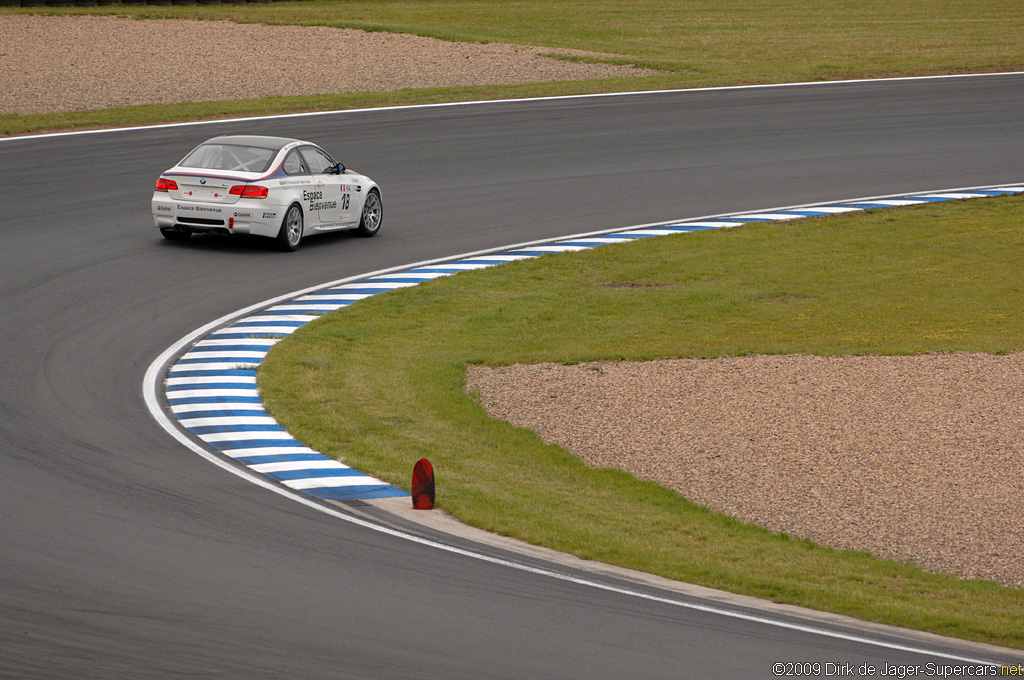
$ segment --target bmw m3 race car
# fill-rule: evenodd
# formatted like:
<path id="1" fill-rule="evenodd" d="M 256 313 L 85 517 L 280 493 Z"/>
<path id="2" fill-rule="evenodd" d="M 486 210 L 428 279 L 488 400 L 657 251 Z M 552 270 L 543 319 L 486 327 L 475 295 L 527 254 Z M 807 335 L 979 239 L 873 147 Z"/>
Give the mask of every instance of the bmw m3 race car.
<path id="1" fill-rule="evenodd" d="M 371 179 L 346 168 L 317 145 L 301 140 L 264 136 L 220 136 L 203 142 L 176 165 L 160 175 L 156 182 L 151 203 L 154 222 L 164 237 L 173 240 L 186 240 L 194 233 L 249 234 L 275 238 L 281 249 L 291 251 L 298 247 L 304 236 L 314 233 L 350 229 L 363 236 L 374 236 L 380 229 L 382 218 L 381 190 Z"/>

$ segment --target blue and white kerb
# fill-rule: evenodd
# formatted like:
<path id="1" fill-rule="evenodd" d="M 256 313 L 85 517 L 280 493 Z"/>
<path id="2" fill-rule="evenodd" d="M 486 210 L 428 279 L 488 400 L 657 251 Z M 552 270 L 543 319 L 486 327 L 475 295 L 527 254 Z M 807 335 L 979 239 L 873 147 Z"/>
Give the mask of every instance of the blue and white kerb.
<path id="1" fill-rule="evenodd" d="M 473 270 L 552 253 L 576 251 L 642 238 L 738 226 L 753 222 L 783 221 L 847 212 L 964 199 L 1024 193 L 1024 186 L 1004 186 L 939 193 L 929 193 L 739 214 L 579 236 L 398 270 L 299 294 L 211 332 L 189 348 L 168 370 L 164 389 L 168 407 L 181 426 L 205 444 L 251 470 L 264 475 L 289 488 L 319 499 L 346 500 L 407 496 L 405 492 L 308 448 L 278 424 L 264 409 L 256 384 L 256 369 L 273 345 L 322 313 L 334 311 L 372 295 L 467 270 Z"/>

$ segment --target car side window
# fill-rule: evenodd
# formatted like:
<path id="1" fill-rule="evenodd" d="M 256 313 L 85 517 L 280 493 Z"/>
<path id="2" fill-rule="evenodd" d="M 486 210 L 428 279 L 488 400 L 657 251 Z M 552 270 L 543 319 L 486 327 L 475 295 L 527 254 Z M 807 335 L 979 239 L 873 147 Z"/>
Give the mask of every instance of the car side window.
<path id="1" fill-rule="evenodd" d="M 289 175 L 306 175 L 310 174 L 309 169 L 307 164 L 300 155 L 297 150 L 292 150 L 286 157 L 283 163 L 282 167 L 285 173 Z"/>
<path id="2" fill-rule="evenodd" d="M 326 153 L 319 149 L 312 147 L 301 147 L 300 150 L 308 166 L 314 174 L 324 174 L 328 169 L 333 168 L 336 164 Z"/>

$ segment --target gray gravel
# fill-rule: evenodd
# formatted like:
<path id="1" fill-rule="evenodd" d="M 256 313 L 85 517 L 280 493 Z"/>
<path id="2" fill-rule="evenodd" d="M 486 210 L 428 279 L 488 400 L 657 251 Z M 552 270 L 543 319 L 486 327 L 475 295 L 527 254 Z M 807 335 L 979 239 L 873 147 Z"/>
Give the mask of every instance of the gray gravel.
<path id="1" fill-rule="evenodd" d="M 561 445 L 594 466 L 619 468 L 674 489 L 695 502 L 752 523 L 835 547 L 867 550 L 881 557 L 914 562 L 929 570 L 1024 587 L 1024 354 L 945 353 L 916 356 L 819 357 L 815 356 L 753 356 L 712 360 L 683 360 L 469 368 L 467 390 L 478 392 L 489 414 L 535 431 L 544 441 Z"/>
<path id="2" fill-rule="evenodd" d="M 214 21 L 178 20 L 136 20 L 111 16 L 53 16 L 0 14 L 0 113 L 21 115 L 136 105 L 355 92 L 388 91 L 400 89 L 577 80 L 654 73 L 626 66 L 566 61 L 540 56 L 549 53 L 596 57 L 593 53 L 499 44 L 457 43 L 422 37 L 322 27 L 270 26 Z"/>

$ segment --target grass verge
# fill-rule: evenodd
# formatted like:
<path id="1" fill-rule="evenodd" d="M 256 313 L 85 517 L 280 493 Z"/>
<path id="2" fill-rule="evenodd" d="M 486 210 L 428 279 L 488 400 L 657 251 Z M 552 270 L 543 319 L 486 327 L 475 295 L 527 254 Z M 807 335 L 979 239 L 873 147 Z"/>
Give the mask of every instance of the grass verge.
<path id="1" fill-rule="evenodd" d="M 38 116 L 0 116 L 0 134 L 18 134 L 60 128 L 144 124 L 206 118 L 419 103 L 763 83 L 800 82 L 881 76 L 1012 71 L 1024 69 L 1024 17 L 1017 0 L 907 0 L 897 3 L 880 0 L 845 0 L 823 3 L 818 0 L 704 0 L 697 2 L 645 0 L 623 3 L 616 0 L 522 0 L 512 3 L 489 0 L 320 0 L 308 2 L 174 6 L 131 6 L 80 8 L 2 8 L 0 13 L 115 14 L 144 19 L 183 18 L 277 24 L 317 25 L 414 34 L 456 41 L 494 42 L 578 49 L 622 56 L 614 61 L 666 70 L 667 76 L 547 84 L 522 87 L 490 87 L 305 97 L 153 107 L 127 107 L 106 113 L 86 112 Z"/>
<path id="2" fill-rule="evenodd" d="M 321 318 L 274 347 L 259 371 L 259 384 L 270 412 L 305 444 L 406 489 L 415 460 L 430 457 L 439 476 L 439 506 L 474 525 L 573 554 L 728 591 L 973 640 L 1024 648 L 1024 590 L 929 573 L 911 564 L 880 560 L 864 552 L 836 550 L 768 531 L 698 507 L 676 493 L 615 470 L 589 468 L 571 453 L 543 443 L 533 433 L 490 418 L 463 388 L 466 364 L 721 356 L 754 353 L 880 354 L 962 350 L 1004 352 L 1024 347 L 1024 290 L 1010 274 L 1024 268 L 1024 196 L 818 218 L 793 224 L 765 224 L 637 241 L 631 244 L 512 263 L 378 295 Z"/>
<path id="3" fill-rule="evenodd" d="M 355 93 L 204 102 L 116 107 L 105 109 L 29 115 L 0 114 L 0 135 L 19 135 L 65 130 L 79 130 L 246 117 L 321 111 L 333 111 L 505 99 L 514 99 L 635 90 L 657 90 L 666 88 L 667 79 L 662 77 L 624 78 L 515 85 L 409 89 L 385 92 Z"/>

